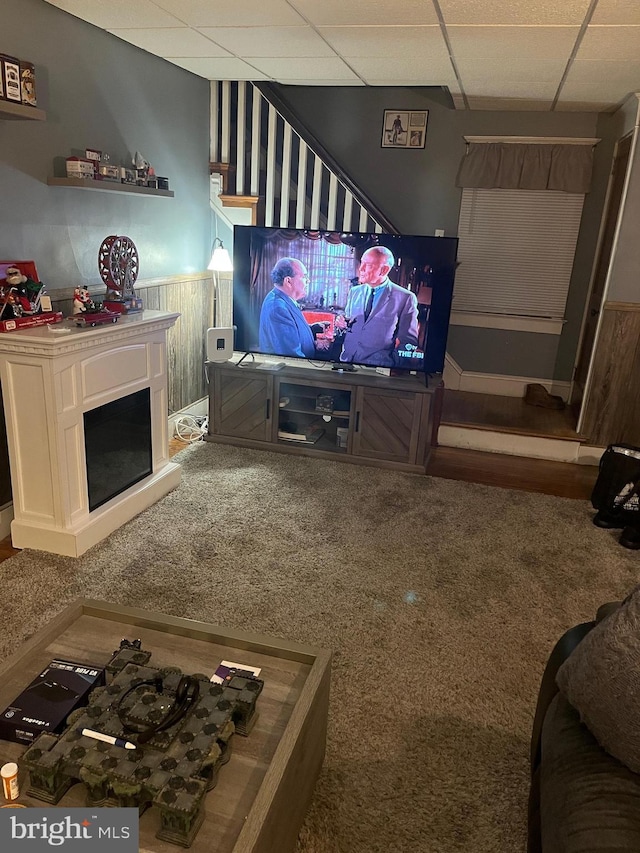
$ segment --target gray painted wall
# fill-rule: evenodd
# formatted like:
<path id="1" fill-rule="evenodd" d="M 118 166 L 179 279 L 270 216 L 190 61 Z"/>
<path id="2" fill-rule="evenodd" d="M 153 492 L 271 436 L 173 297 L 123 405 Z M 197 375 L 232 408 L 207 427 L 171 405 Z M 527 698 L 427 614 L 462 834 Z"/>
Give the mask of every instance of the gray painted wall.
<path id="1" fill-rule="evenodd" d="M 39 0 L 2 0 L 1 51 L 35 63 L 38 106 L 47 111 L 47 122 L 0 120 L 0 259 L 35 259 L 38 272 L 50 292 L 60 287 L 99 283 L 97 255 L 100 242 L 111 233 L 132 237 L 139 251 L 141 279 L 205 270 L 211 246 L 211 218 L 209 206 L 209 83 Z M 48 187 L 46 181 L 58 160 L 57 174 L 65 174 L 60 158 L 83 152 L 87 146 L 109 152 L 114 163 L 128 164 L 137 149 L 161 175 L 168 177 L 176 198 L 171 199 Z"/>
<path id="2" fill-rule="evenodd" d="M 450 235 L 456 235 L 461 194 L 455 183 L 458 167 L 465 150 L 464 135 L 492 135 L 597 137 L 598 117 L 597 113 L 464 111 L 452 110 L 437 90 L 416 88 L 358 87 L 278 87 L 281 95 L 348 174 L 403 233 L 433 234 L 440 227 Z M 614 144 L 612 124 L 601 117 L 603 130 L 608 132 L 596 149 L 593 188 L 586 200 L 567 305 L 565 326 L 561 336 L 459 327 L 451 327 L 448 350 L 464 370 L 562 380 L 571 379 Z M 382 149 L 380 144 L 383 109 L 430 110 L 425 150 Z"/>

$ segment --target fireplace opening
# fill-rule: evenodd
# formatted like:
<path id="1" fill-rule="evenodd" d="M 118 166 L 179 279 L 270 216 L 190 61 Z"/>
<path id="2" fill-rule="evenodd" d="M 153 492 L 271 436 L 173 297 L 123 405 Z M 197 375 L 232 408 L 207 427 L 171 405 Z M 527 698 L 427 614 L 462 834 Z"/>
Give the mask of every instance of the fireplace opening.
<path id="1" fill-rule="evenodd" d="M 152 473 L 151 413 L 150 389 L 147 388 L 84 413 L 84 431 L 89 507 L 91 512 Z"/>

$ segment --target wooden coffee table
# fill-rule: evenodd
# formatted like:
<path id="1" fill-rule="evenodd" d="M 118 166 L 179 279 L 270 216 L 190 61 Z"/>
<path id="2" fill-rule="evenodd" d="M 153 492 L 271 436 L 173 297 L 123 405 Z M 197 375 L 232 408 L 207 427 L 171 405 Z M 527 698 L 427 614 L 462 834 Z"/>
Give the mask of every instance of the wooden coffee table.
<path id="1" fill-rule="evenodd" d="M 205 795 L 205 819 L 190 849 L 195 853 L 282 853 L 292 851 L 322 765 L 325 748 L 330 682 L 330 652 L 306 647 L 292 642 L 230 630 L 210 624 L 84 599 L 74 602 L 33 637 L 0 667 L 0 710 L 5 707 L 56 657 L 97 665 L 106 663 L 123 639 L 142 639 L 142 648 L 153 652 L 151 663 L 157 666 L 177 666 L 186 673 L 213 673 L 221 660 L 226 659 L 261 666 L 265 687 L 258 701 L 259 718 L 249 737 L 233 736 L 231 761 L 221 769 L 217 786 Z M 155 837 L 160 822 L 156 809 L 150 808 L 140 818 L 140 853 L 175 853 L 181 848 Z M 23 745 L 0 740 L 0 763 L 17 760 L 27 748 Z M 59 806 L 78 807 L 85 805 L 84 787 L 77 783 L 61 799 Z M 26 796 L 28 780 L 20 777 L 21 802 L 40 808 L 52 806 Z"/>

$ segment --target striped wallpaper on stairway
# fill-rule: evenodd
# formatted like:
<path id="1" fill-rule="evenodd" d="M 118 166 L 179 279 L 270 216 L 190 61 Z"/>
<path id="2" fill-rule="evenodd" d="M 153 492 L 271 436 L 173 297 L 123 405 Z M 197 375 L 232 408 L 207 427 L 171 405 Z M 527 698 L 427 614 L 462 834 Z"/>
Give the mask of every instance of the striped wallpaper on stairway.
<path id="1" fill-rule="evenodd" d="M 382 232 L 381 226 L 291 126 L 250 82 L 211 81 L 211 162 L 231 164 L 226 195 L 259 196 L 264 200 L 258 207 L 258 225 L 269 227 L 282 227 L 345 231 Z"/>

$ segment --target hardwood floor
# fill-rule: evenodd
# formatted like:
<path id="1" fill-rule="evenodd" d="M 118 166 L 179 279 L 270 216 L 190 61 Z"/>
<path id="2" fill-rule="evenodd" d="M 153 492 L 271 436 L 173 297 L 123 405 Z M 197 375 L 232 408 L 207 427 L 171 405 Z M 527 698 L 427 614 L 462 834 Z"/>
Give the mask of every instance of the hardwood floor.
<path id="1" fill-rule="evenodd" d="M 584 500 L 589 499 L 598 474 L 598 467 L 594 466 L 534 459 L 523 457 L 439 446 L 434 448 L 426 472 L 431 476 L 477 483 Z"/>
<path id="2" fill-rule="evenodd" d="M 493 453 L 487 453 L 447 447 L 438 447 L 433 449 L 427 472 L 431 476 L 566 497 L 585 500 L 589 499 L 598 471 L 598 467 L 533 459 Z M 11 544 L 11 537 L 0 540 L 0 563 L 18 552 Z M 186 446 L 180 439 L 172 438 L 169 443 L 169 456 L 172 457 Z"/>
<path id="3" fill-rule="evenodd" d="M 463 426 L 472 428 L 489 429 L 493 431 L 541 437 L 580 440 L 580 436 L 575 431 L 577 419 L 569 407 L 562 410 L 555 410 L 529 405 L 521 398 L 452 390 L 448 389 L 444 392 L 441 421 L 443 425 Z"/>

